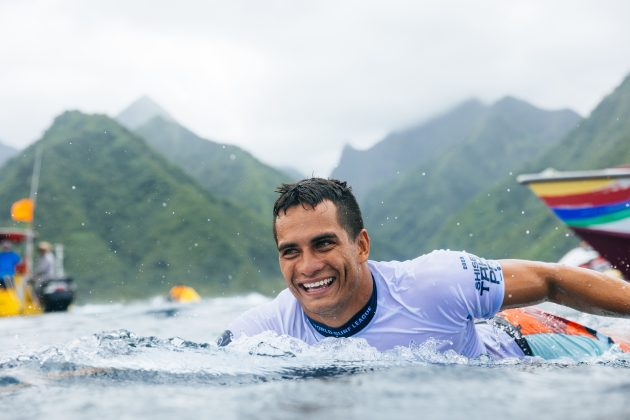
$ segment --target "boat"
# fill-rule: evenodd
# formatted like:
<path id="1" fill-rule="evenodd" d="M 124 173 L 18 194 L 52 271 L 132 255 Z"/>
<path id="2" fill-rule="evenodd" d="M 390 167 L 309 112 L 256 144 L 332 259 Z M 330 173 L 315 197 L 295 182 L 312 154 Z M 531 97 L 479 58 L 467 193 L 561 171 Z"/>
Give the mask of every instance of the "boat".
<path id="1" fill-rule="evenodd" d="M 0 317 L 23 315 L 30 315 L 41 314 L 43 310 L 36 298 L 31 288 L 25 284 L 27 277 L 27 266 L 23 260 L 16 268 L 16 273 L 11 284 L 8 285 L 4 288 L 0 288 Z M 0 229 L 0 241 L 8 241 L 17 246 L 25 243 L 28 236 L 28 231 L 20 229 Z"/>
<path id="2" fill-rule="evenodd" d="M 57 243 L 54 247 L 53 258 L 54 256 L 54 274 L 52 278 L 46 279 L 41 282 L 39 296 L 44 312 L 53 312 L 66 311 L 73 301 L 76 293 L 76 286 L 72 278 L 65 275 L 63 263 L 63 251 L 64 249 L 62 244 Z"/>
<path id="3" fill-rule="evenodd" d="M 33 315 L 47 312 L 66 311 L 74 299 L 76 288 L 72 278 L 66 277 L 63 268 L 63 248 L 62 244 L 56 244 L 53 254 L 54 264 L 53 275 L 39 282 L 32 278 L 33 256 L 33 243 L 35 236 L 33 229 L 34 212 L 38 186 L 42 152 L 41 147 L 36 150 L 35 162 L 31 182 L 31 192 L 29 198 L 24 198 L 17 201 L 11 206 L 11 217 L 14 222 L 26 224 L 24 229 L 14 228 L 0 229 L 0 241 L 9 241 L 15 246 L 23 246 L 22 261 L 16 267 L 16 272 L 12 279 L 5 283 L 4 287 L 0 287 L 0 317 L 24 315 Z M 37 282 L 37 286 L 32 285 Z"/>
<path id="4" fill-rule="evenodd" d="M 50 312 L 66 311 L 74 300 L 76 289 L 73 279 L 64 275 L 62 262 L 63 256 L 61 244 L 56 244 L 54 255 L 55 263 L 55 277 L 41 281 L 39 297 L 35 292 L 29 281 L 31 275 L 26 251 L 22 254 L 26 256 L 16 267 L 16 273 L 11 282 L 5 288 L 0 287 L 0 317 L 27 315 L 35 315 Z M 25 229 L 0 229 L 0 241 L 9 241 L 17 248 L 26 244 L 29 238 L 29 231 Z"/>
<path id="5" fill-rule="evenodd" d="M 582 241 L 577 247 L 570 250 L 557 261 L 561 264 L 591 269 L 614 277 L 623 278 L 623 274 L 618 270 L 607 260 L 603 257 L 586 242 Z"/>
<path id="6" fill-rule="evenodd" d="M 608 169 L 565 172 L 549 169 L 537 174 L 524 174 L 517 177 L 517 181 L 528 186 L 532 192 L 550 208 L 556 216 L 614 267 L 621 272 L 626 279 L 630 279 L 630 167 L 621 167 Z"/>

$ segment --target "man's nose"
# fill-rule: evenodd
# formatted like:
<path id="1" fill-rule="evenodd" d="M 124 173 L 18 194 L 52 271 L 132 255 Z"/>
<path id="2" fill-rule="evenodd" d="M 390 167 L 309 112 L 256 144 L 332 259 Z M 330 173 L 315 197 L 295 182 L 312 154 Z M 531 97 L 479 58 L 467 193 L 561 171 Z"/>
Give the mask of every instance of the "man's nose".
<path id="1" fill-rule="evenodd" d="M 323 262 L 314 252 L 310 251 L 303 252 L 299 267 L 299 273 L 307 277 L 311 277 L 317 275 L 321 271 L 324 266 Z"/>

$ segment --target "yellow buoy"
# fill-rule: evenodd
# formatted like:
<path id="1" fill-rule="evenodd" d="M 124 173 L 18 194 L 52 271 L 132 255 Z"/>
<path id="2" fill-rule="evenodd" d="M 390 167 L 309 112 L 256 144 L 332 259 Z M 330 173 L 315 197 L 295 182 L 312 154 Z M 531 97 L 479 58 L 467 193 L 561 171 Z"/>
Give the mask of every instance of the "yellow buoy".
<path id="1" fill-rule="evenodd" d="M 168 298 L 170 301 L 184 303 L 191 303 L 200 302 L 201 299 L 199 295 L 192 287 L 183 285 L 174 285 L 169 291 Z"/>

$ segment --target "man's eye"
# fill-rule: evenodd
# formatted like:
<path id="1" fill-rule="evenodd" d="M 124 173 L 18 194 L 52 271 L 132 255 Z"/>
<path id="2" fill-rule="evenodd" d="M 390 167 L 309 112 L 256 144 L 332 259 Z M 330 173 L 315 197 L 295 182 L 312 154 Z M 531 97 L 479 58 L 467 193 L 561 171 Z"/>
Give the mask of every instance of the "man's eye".
<path id="1" fill-rule="evenodd" d="M 281 256 L 286 258 L 290 258 L 294 256 L 298 253 L 296 249 L 286 249 L 281 252 Z"/>
<path id="2" fill-rule="evenodd" d="M 334 245 L 334 242 L 330 240 L 322 240 L 317 243 L 317 247 L 320 249 L 327 249 Z"/>

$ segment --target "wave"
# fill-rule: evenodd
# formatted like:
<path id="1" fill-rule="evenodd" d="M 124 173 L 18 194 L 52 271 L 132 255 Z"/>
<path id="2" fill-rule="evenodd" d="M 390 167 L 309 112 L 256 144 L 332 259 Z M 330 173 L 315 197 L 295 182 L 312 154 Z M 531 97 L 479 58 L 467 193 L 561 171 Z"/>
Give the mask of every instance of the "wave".
<path id="1" fill-rule="evenodd" d="M 488 357 L 470 359 L 452 352 L 442 353 L 436 352 L 437 342 L 428 342 L 420 346 L 400 347 L 381 353 L 361 339 L 327 339 L 313 346 L 289 337 L 266 333 L 253 337 L 243 337 L 227 347 L 218 347 L 213 343 L 197 343 L 177 337 L 162 339 L 152 336 L 137 336 L 130 331 L 122 329 L 95 334 L 75 340 L 63 347 L 47 347 L 32 353 L 0 361 L 0 389 L 56 382 L 94 381 L 108 383 L 178 384 L 183 385 L 203 384 L 220 386 L 250 384 L 273 381 L 324 378 L 396 369 L 467 366 L 476 368 L 509 369 L 527 370 L 532 369 L 566 368 L 588 365 L 597 365 L 619 368 L 630 368 L 630 359 L 627 354 L 613 350 L 602 356 L 578 362 L 563 359 L 548 361 L 536 358 L 494 360 Z"/>

